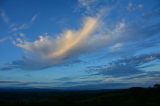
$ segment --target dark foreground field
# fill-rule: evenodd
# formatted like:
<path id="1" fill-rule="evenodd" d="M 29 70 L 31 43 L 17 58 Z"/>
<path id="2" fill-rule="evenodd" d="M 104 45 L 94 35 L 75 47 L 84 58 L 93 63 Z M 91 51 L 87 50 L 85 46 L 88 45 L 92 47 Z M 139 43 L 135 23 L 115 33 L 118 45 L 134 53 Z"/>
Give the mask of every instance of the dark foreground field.
<path id="1" fill-rule="evenodd" d="M 160 106 L 160 89 L 156 88 L 130 88 L 132 89 L 120 90 L 116 90 L 110 91 L 106 90 L 92 91 L 61 91 L 43 90 L 30 90 L 4 91 L 0 93 L 0 106 Z"/>

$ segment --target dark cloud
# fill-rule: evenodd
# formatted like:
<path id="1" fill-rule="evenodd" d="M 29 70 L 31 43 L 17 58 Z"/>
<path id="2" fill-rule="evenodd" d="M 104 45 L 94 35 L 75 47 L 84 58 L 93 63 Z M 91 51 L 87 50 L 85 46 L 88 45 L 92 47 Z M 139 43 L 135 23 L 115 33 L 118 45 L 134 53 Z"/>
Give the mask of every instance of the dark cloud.
<path id="1" fill-rule="evenodd" d="M 90 84 L 82 85 L 78 85 L 70 87 L 66 87 L 65 89 L 81 90 L 86 90 L 89 89 L 87 90 L 95 89 L 93 90 L 100 89 L 121 89 L 133 87 L 138 87 L 136 86 L 143 87 L 147 87 L 152 85 L 153 84 L 149 84 L 145 83 L 147 84 L 132 83 L 98 83 L 94 84 Z"/>
<path id="2" fill-rule="evenodd" d="M 70 77 L 61 77 L 63 78 L 59 78 L 55 80 L 62 81 L 70 81 L 74 79 Z"/>
<path id="3" fill-rule="evenodd" d="M 13 84 L 11 83 L 16 84 L 14 83 L 18 84 L 16 83 L 22 83 L 19 81 L 8 81 L 4 80 L 6 81 L 0 81 L 0 84 Z"/>
<path id="4" fill-rule="evenodd" d="M 103 75 L 108 75 L 116 77 L 125 76 L 136 74 L 144 73 L 144 71 L 142 71 L 139 67 L 145 64 L 156 60 L 160 60 L 160 53 L 152 53 L 154 54 L 149 54 L 137 56 L 129 57 L 130 58 L 125 58 L 110 62 L 108 65 L 100 66 L 94 66 L 88 67 L 87 71 L 92 72 L 96 74 Z"/>
<path id="5" fill-rule="evenodd" d="M 62 66 L 70 66 L 72 64 L 82 63 L 82 61 L 76 58 L 74 61 L 73 59 L 68 61 L 67 59 L 65 62 L 64 62 L 60 64 L 56 64 L 54 65 L 50 64 L 50 61 L 47 61 L 39 59 L 35 59 L 34 57 L 32 58 L 28 58 L 24 56 L 23 57 L 21 60 L 17 60 L 10 63 L 6 64 L 1 68 L 0 69 L 0 70 L 4 71 L 16 69 L 32 70 L 41 70 L 49 68 L 55 66 L 53 67 Z"/>
<path id="6" fill-rule="evenodd" d="M 93 84 L 102 83 L 102 80 L 86 80 L 82 81 L 68 81 L 67 83 L 67 81 L 62 84 L 70 86 L 83 85 L 88 85 Z"/>
<path id="7" fill-rule="evenodd" d="M 24 87 L 35 87 L 48 86 L 52 87 L 53 84 L 58 83 L 53 81 L 54 82 L 41 82 L 27 81 L 22 81 L 8 80 L 0 80 L 0 85 L 1 87 L 6 86 L 10 86 L 14 87 L 15 86 L 16 87 L 17 86 L 21 87 L 19 86 Z"/>
<path id="8" fill-rule="evenodd" d="M 126 78 L 122 79 L 125 80 L 131 80 L 145 78 L 151 78 L 155 79 L 159 78 L 159 80 L 157 80 L 158 82 L 160 80 L 160 72 L 146 72 L 145 74 L 145 72 L 142 74 L 138 74 L 134 76 L 130 76 Z M 153 80 L 154 81 L 156 82 L 156 80 Z"/>

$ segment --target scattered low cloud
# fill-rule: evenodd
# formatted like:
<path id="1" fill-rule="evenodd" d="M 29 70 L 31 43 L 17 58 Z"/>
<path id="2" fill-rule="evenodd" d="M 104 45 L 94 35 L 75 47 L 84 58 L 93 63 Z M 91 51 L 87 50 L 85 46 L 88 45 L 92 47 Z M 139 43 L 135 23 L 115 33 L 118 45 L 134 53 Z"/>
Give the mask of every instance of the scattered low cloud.
<path id="1" fill-rule="evenodd" d="M 73 78 L 69 77 L 64 77 L 57 79 L 54 80 L 50 82 L 27 81 L 23 81 L 9 80 L 1 80 L 0 83 L 0 88 L 5 87 L 21 87 L 26 88 L 24 87 L 39 88 L 46 88 L 71 89 L 86 89 L 115 89 L 132 87 L 136 86 L 147 87 L 152 86 L 157 83 L 159 83 L 160 79 L 160 72 L 152 72 L 150 73 L 143 73 L 131 75 L 125 76 L 117 76 L 119 77 L 110 76 L 102 77 L 101 75 L 100 79 L 96 79 L 95 79 L 95 75 L 94 77 L 93 75 L 82 79 L 80 79 L 80 77 Z M 96 78 L 98 77 L 96 75 Z M 92 78 L 90 78 L 91 76 Z M 93 77 L 94 79 L 92 79 Z"/>
<path id="2" fill-rule="evenodd" d="M 137 74 L 146 73 L 142 68 L 139 67 L 144 66 L 144 64 L 152 62 L 158 60 L 160 60 L 160 54 L 158 53 L 152 53 L 154 54 L 149 54 L 137 56 L 129 57 L 130 58 L 125 58 L 110 62 L 108 65 L 98 66 L 94 66 L 88 67 L 87 71 L 90 72 L 96 73 L 94 74 L 96 75 L 113 76 L 115 77 L 126 76 Z"/>
<path id="3" fill-rule="evenodd" d="M 143 9 L 143 5 L 141 4 L 135 4 L 131 2 L 129 4 L 128 2 L 127 10 L 130 11 L 142 10 Z"/>
<path id="4" fill-rule="evenodd" d="M 99 77 L 102 79 L 93 79 L 91 77 L 89 81 L 89 79 L 77 80 L 79 81 L 72 79 L 74 80 L 68 81 L 64 81 L 63 85 L 67 85 L 70 87 L 67 89 L 118 89 L 122 88 L 137 87 L 137 86 L 142 87 L 150 87 L 157 83 L 159 83 L 160 79 L 160 72 L 156 72 L 158 73 L 142 73 L 125 76 L 108 76 L 102 77 L 104 76 Z M 97 75 L 95 76 L 93 75 L 91 76 L 96 78 L 98 77 Z"/>
<path id="5" fill-rule="evenodd" d="M 16 87 L 28 88 L 26 87 L 34 88 L 42 88 L 43 85 L 43 88 L 55 87 L 53 85 L 53 83 L 55 84 L 59 82 L 54 82 L 55 81 L 49 82 L 45 82 L 31 81 L 25 81 L 11 80 L 0 80 L 0 88 L 7 87 L 13 87 L 11 88 Z"/>
<path id="6" fill-rule="evenodd" d="M 87 9 L 85 10 L 87 11 L 91 11 L 92 4 L 93 5 L 99 0 L 78 0 L 80 5 L 81 6 Z"/>
<path id="7" fill-rule="evenodd" d="M 80 10 L 78 9 L 82 10 L 84 15 L 87 14 L 88 15 L 92 15 L 100 11 L 107 11 L 109 8 L 109 11 L 112 7 L 114 5 L 118 2 L 115 0 L 108 1 L 106 0 L 98 1 L 100 0 L 78 0 L 78 4 L 79 4 L 77 9 Z"/>

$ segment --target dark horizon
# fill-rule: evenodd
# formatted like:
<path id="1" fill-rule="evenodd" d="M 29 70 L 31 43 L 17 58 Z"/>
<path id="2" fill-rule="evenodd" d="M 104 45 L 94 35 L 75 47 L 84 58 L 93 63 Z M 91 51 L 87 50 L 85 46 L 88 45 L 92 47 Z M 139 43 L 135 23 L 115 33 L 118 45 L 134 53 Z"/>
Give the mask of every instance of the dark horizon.
<path id="1" fill-rule="evenodd" d="M 65 105 L 74 106 L 107 106 L 105 105 L 114 106 L 158 106 L 160 103 L 159 99 L 160 97 L 160 84 L 158 84 L 151 88 L 147 88 L 135 87 L 127 89 L 111 90 L 110 91 L 106 90 L 86 90 L 72 91 L 60 90 L 62 91 L 56 90 L 45 90 L 24 90 L 10 91 L 0 92 L 0 102 L 1 106 L 36 106 L 34 105 L 43 106 L 52 106 L 50 105 L 59 106 L 67 106 Z"/>

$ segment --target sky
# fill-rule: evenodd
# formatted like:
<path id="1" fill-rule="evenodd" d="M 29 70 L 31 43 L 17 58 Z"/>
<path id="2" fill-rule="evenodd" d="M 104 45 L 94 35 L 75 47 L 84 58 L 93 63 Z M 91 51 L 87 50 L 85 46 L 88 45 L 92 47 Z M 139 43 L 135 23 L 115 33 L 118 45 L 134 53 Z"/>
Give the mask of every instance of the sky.
<path id="1" fill-rule="evenodd" d="M 142 87 L 148 87 L 160 82 L 160 0 L 38 0 L 0 0 L 0 88 L 34 88 L 69 89 L 113 89 L 133 87 L 139 86 Z"/>

